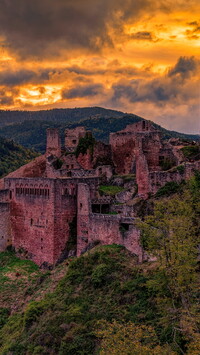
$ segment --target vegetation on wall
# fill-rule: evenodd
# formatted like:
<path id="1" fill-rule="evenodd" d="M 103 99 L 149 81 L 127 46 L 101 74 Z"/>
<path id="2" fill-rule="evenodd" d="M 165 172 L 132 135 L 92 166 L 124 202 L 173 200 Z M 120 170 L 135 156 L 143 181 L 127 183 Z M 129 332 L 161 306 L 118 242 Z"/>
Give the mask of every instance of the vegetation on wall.
<path id="1" fill-rule="evenodd" d="M 114 196 L 118 193 L 123 191 L 124 189 L 123 187 L 114 185 L 100 185 L 99 190 L 100 195 L 105 195 Z"/>
<path id="2" fill-rule="evenodd" d="M 181 149 L 181 150 L 183 153 L 185 157 L 186 158 L 190 160 L 196 160 L 200 159 L 200 146 L 196 145 L 188 145 L 182 148 Z"/>
<path id="3" fill-rule="evenodd" d="M 170 169 L 174 166 L 176 165 L 175 161 L 172 161 L 174 160 L 168 158 L 164 158 L 160 163 L 160 166 L 162 170 L 166 171 Z"/>
<path id="4" fill-rule="evenodd" d="M 168 182 L 157 191 L 155 196 L 157 197 L 168 196 L 169 196 L 179 191 L 181 191 L 183 186 L 185 182 L 178 183 L 174 181 L 169 181 L 171 182 Z"/>
<path id="5" fill-rule="evenodd" d="M 77 158 L 79 155 L 80 154 L 86 154 L 88 150 L 89 150 L 91 154 L 93 154 L 93 150 L 95 142 L 95 140 L 92 136 L 91 134 L 86 132 L 86 133 L 85 137 L 80 138 L 79 141 L 78 145 L 75 153 Z"/>

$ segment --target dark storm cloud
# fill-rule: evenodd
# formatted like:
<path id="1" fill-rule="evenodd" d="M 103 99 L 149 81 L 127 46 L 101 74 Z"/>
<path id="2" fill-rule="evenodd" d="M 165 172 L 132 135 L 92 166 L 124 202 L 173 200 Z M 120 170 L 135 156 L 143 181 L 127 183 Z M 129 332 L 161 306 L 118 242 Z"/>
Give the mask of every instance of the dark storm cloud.
<path id="1" fill-rule="evenodd" d="M 52 0 L 0 0 L 0 35 L 4 36 L 6 40 L 6 44 L 12 49 L 24 56 L 31 55 L 47 55 L 47 53 L 58 54 L 59 48 L 71 49 L 72 48 L 83 48 L 98 49 L 106 43 L 111 45 L 111 40 L 108 33 L 108 25 L 114 26 L 117 31 L 124 21 L 133 16 L 138 19 L 139 14 L 147 8 L 154 7 L 149 0 Z"/>
<path id="2" fill-rule="evenodd" d="M 130 103 L 131 102 L 154 102 L 160 104 L 164 102 L 168 101 L 172 98 L 176 97 L 178 93 L 178 88 L 171 86 L 170 87 L 158 79 L 148 82 L 141 80 L 135 81 L 130 83 L 126 85 L 126 84 L 113 85 L 114 94 L 112 99 L 114 103 L 115 102 L 124 97 L 128 99 Z"/>
<path id="3" fill-rule="evenodd" d="M 198 96 L 198 90 L 196 87 L 196 80 L 194 75 L 194 83 L 191 79 L 192 73 L 195 74 L 199 67 L 198 61 L 193 57 L 180 57 L 178 61 L 174 67 L 170 69 L 167 76 L 161 76 L 157 78 L 151 80 L 139 79 L 135 80 L 131 80 L 124 82 L 115 83 L 112 87 L 113 91 L 113 95 L 111 100 L 112 104 L 116 103 L 123 98 L 127 99 L 130 103 L 143 102 L 150 102 L 160 106 L 167 104 L 171 102 L 184 102 Z M 177 80 L 177 76 L 181 75 L 181 80 Z"/>
<path id="4" fill-rule="evenodd" d="M 64 89 L 62 92 L 62 98 L 65 99 L 70 99 L 79 98 L 90 97 L 95 96 L 103 92 L 103 86 L 100 84 L 88 84 L 90 85 L 86 85 L 77 87 L 78 86 L 68 89 Z"/>
<path id="5" fill-rule="evenodd" d="M 196 59 L 192 56 L 193 57 L 180 57 L 178 61 L 174 67 L 169 70 L 168 75 L 170 77 L 180 75 L 183 79 L 187 78 L 193 74 L 196 70 L 198 66 L 198 63 Z"/>
<path id="6" fill-rule="evenodd" d="M 15 71 L 6 69 L 6 70 L 0 72 L 0 85 L 5 86 L 3 85 L 12 86 L 18 86 L 31 83 L 36 84 L 42 83 L 49 80 L 52 74 L 59 72 L 54 69 L 46 69 L 38 70 L 38 72 L 24 69 Z"/>

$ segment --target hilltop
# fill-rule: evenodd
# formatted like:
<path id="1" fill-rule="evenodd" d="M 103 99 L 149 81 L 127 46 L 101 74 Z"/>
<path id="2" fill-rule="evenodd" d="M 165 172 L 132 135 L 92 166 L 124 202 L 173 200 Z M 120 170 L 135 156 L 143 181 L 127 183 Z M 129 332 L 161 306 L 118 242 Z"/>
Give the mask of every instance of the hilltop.
<path id="1" fill-rule="evenodd" d="M 45 150 L 45 146 L 46 128 L 59 128 L 63 133 L 66 128 L 73 128 L 76 126 L 85 126 L 89 131 L 90 129 L 96 139 L 108 142 L 110 132 L 115 132 L 123 129 L 128 125 L 143 120 L 142 117 L 132 114 L 126 114 L 122 112 L 96 107 L 88 107 L 84 108 L 64 109 L 57 109 L 42 111 L 0 111 L 0 135 L 6 138 L 11 138 L 18 143 L 28 148 L 32 148 L 43 153 Z M 189 140 L 199 140 L 200 136 L 198 135 L 185 134 L 167 130 L 155 124 L 163 133 L 165 139 L 173 137 Z M 61 138 L 64 139 L 64 134 Z"/>

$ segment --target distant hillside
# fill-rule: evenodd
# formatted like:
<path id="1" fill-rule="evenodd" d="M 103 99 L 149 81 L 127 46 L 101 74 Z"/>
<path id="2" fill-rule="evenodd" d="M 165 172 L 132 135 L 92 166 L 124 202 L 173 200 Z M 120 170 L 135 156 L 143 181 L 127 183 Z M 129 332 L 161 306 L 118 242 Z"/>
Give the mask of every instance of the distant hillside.
<path id="1" fill-rule="evenodd" d="M 117 111 L 95 107 L 93 108 L 58 109 L 53 110 L 33 112 L 17 111 L 0 111 L 0 135 L 6 138 L 12 139 L 22 145 L 28 148 L 33 148 L 38 151 L 44 152 L 46 143 L 46 129 L 50 127 L 55 127 L 60 129 L 62 140 L 64 139 L 64 130 L 67 128 L 72 128 L 79 125 L 83 125 L 88 129 L 92 131 L 96 139 L 108 142 L 110 132 L 115 132 L 124 128 L 129 124 L 137 122 L 143 119 L 142 117 L 132 114 L 127 114 Z M 199 135 L 184 134 L 173 131 L 169 131 L 159 126 L 158 127 L 163 132 L 164 138 L 177 137 L 185 139 L 194 140 L 200 139 Z"/>
<path id="2" fill-rule="evenodd" d="M 99 107 L 87 107 L 83 108 L 63 109 L 58 109 L 35 111 L 18 111 L 0 110 L 0 127 L 9 126 L 7 125 L 21 123 L 25 121 L 45 121 L 56 122 L 60 123 L 61 122 L 65 123 L 73 122 L 77 122 L 84 119 L 96 116 L 103 117 L 121 117 L 125 114 L 122 112 L 103 108 Z"/>
<path id="3" fill-rule="evenodd" d="M 5 139 L 0 137 L 0 178 L 5 175 L 17 169 L 21 166 L 27 163 L 36 157 L 38 154 L 17 144 L 12 141 L 6 140 Z"/>

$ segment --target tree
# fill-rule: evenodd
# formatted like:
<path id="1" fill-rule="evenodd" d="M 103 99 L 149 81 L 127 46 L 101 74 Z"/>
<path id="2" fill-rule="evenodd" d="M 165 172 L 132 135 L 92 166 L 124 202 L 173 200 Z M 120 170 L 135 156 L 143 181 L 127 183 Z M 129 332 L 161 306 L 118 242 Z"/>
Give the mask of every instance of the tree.
<path id="1" fill-rule="evenodd" d="M 146 217 L 144 221 L 139 223 L 142 233 L 142 238 L 143 244 L 147 252 L 156 256 L 158 267 L 155 277 L 148 282 L 149 289 L 157 292 L 157 305 L 162 315 L 161 322 L 165 328 L 170 327 L 174 343 L 180 348 L 180 352 L 183 352 L 184 343 L 183 338 L 196 343 L 199 326 L 198 311 L 199 306 L 197 301 L 199 285 L 198 275 L 197 271 L 198 263 L 199 228 L 199 215 L 200 211 L 199 196 L 200 185 L 199 176 L 192 179 L 181 195 L 176 195 L 172 198 L 165 199 L 155 202 L 154 209 L 154 214 Z"/>

